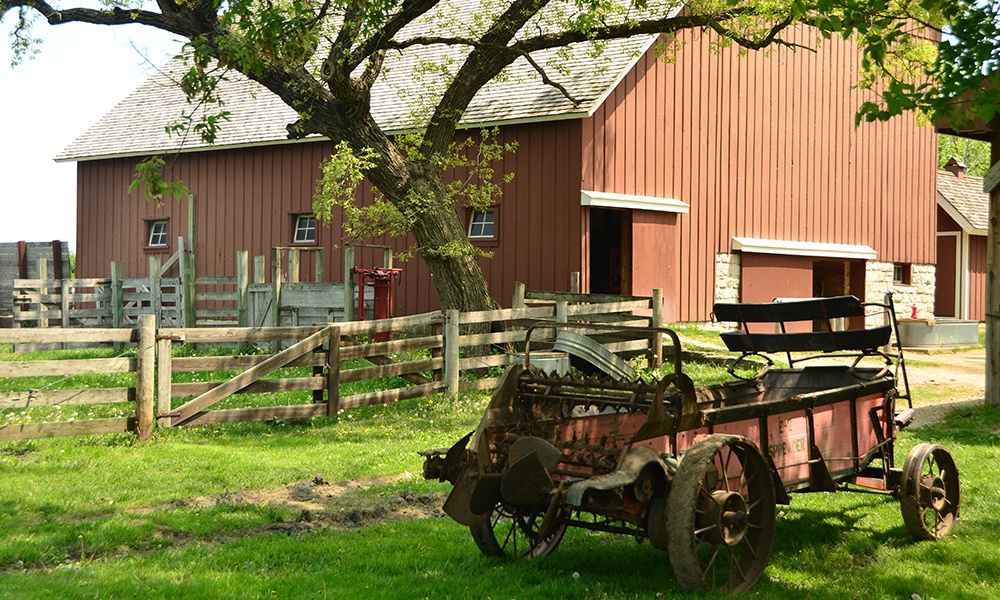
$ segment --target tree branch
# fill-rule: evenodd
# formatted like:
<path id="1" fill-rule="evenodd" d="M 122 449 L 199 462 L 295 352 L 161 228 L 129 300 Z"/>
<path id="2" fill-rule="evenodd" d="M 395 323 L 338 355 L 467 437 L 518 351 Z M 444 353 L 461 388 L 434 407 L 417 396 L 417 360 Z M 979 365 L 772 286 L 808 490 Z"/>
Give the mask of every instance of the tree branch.
<path id="1" fill-rule="evenodd" d="M 12 8 L 21 7 L 33 9 L 43 16 L 50 25 L 56 25 L 74 22 L 105 25 L 115 25 L 138 24 L 146 25 L 180 35 L 187 33 L 162 14 L 154 12 L 136 9 L 122 9 L 117 7 L 107 10 L 98 10 L 86 8 L 73 8 L 58 10 L 44 0 L 6 0 L 0 4 L 0 14 L 5 13 Z"/>

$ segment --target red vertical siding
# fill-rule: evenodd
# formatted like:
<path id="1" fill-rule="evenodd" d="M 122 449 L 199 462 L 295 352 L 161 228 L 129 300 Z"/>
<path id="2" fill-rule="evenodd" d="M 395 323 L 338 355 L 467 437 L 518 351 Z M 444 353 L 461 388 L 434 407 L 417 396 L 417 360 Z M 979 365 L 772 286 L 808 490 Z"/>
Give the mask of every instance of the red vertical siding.
<path id="1" fill-rule="evenodd" d="M 970 236 L 969 253 L 968 294 L 969 311 L 967 318 L 980 321 L 985 321 L 987 290 L 987 236 L 977 236 Z"/>
<path id="2" fill-rule="evenodd" d="M 854 115 L 865 96 L 855 89 L 860 58 L 853 44 L 837 39 L 824 41 L 815 53 L 782 48 L 740 57 L 735 51 L 711 52 L 707 36 L 690 32 L 682 35 L 683 46 L 671 65 L 645 56 L 623 82 L 583 125 L 583 187 L 597 191 L 675 198 L 690 204 L 690 214 L 678 216 L 676 255 L 662 254 L 659 260 L 675 260 L 679 272 L 676 320 L 707 320 L 713 299 L 715 254 L 730 251 L 733 236 L 795 241 L 868 245 L 875 249 L 878 261 L 932 264 L 935 260 L 935 134 L 931 127 L 918 127 L 910 115 L 883 123 L 854 125 Z M 803 29 L 791 33 L 792 41 L 809 46 L 815 45 L 815 35 Z M 623 149 L 630 138 L 643 146 L 634 154 Z M 659 165 L 658 177 L 643 177 L 649 163 Z M 664 128 L 664 136 L 649 135 Z"/>

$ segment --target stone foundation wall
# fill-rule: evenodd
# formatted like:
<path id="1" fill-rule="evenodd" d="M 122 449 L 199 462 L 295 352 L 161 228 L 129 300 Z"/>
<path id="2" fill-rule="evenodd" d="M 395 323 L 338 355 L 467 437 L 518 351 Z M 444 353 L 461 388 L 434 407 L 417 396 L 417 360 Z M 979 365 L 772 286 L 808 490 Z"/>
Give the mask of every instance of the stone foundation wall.
<path id="1" fill-rule="evenodd" d="M 893 283 L 894 264 L 889 263 L 870 261 L 866 265 L 866 298 L 870 301 L 883 302 L 885 292 L 891 290 L 898 319 L 911 317 L 912 307 L 916 306 L 918 319 L 932 318 L 935 298 L 935 281 L 936 269 L 935 265 L 924 265 L 912 264 L 911 269 L 911 285 L 901 285 Z"/>
<path id="2" fill-rule="evenodd" d="M 740 301 L 741 261 L 741 254 L 717 253 L 715 261 L 715 302 L 730 302 L 734 303 Z"/>

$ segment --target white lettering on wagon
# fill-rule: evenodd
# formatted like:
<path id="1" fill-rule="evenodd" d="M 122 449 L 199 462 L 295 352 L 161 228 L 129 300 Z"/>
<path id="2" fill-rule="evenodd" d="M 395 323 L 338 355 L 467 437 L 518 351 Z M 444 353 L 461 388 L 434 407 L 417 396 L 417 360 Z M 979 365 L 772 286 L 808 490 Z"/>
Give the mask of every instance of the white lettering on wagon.
<path id="1" fill-rule="evenodd" d="M 777 424 L 777 432 L 768 434 L 768 454 L 775 459 L 788 455 L 803 454 L 807 452 L 807 441 L 804 433 L 798 433 L 794 430 L 801 431 L 803 423 L 801 418 L 796 419 L 778 419 Z"/>

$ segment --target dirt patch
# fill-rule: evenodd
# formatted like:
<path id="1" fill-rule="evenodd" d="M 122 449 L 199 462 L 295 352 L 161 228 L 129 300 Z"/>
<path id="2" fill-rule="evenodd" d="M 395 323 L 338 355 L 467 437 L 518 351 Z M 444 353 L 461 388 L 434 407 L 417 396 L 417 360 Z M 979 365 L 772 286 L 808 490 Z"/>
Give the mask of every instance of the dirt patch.
<path id="1" fill-rule="evenodd" d="M 318 474 L 311 480 L 293 482 L 281 488 L 250 490 L 223 494 L 216 496 L 199 496 L 172 502 L 166 508 L 230 506 L 272 506 L 298 515 L 296 520 L 272 523 L 261 528 L 265 531 L 293 534 L 325 529 L 348 530 L 398 521 L 444 516 L 441 508 L 446 497 L 446 492 L 422 494 L 407 490 L 400 493 L 374 493 L 366 491 L 410 478 L 409 473 L 361 480 L 330 482 Z M 160 506 L 129 511 L 138 514 L 147 514 L 164 508 Z"/>

